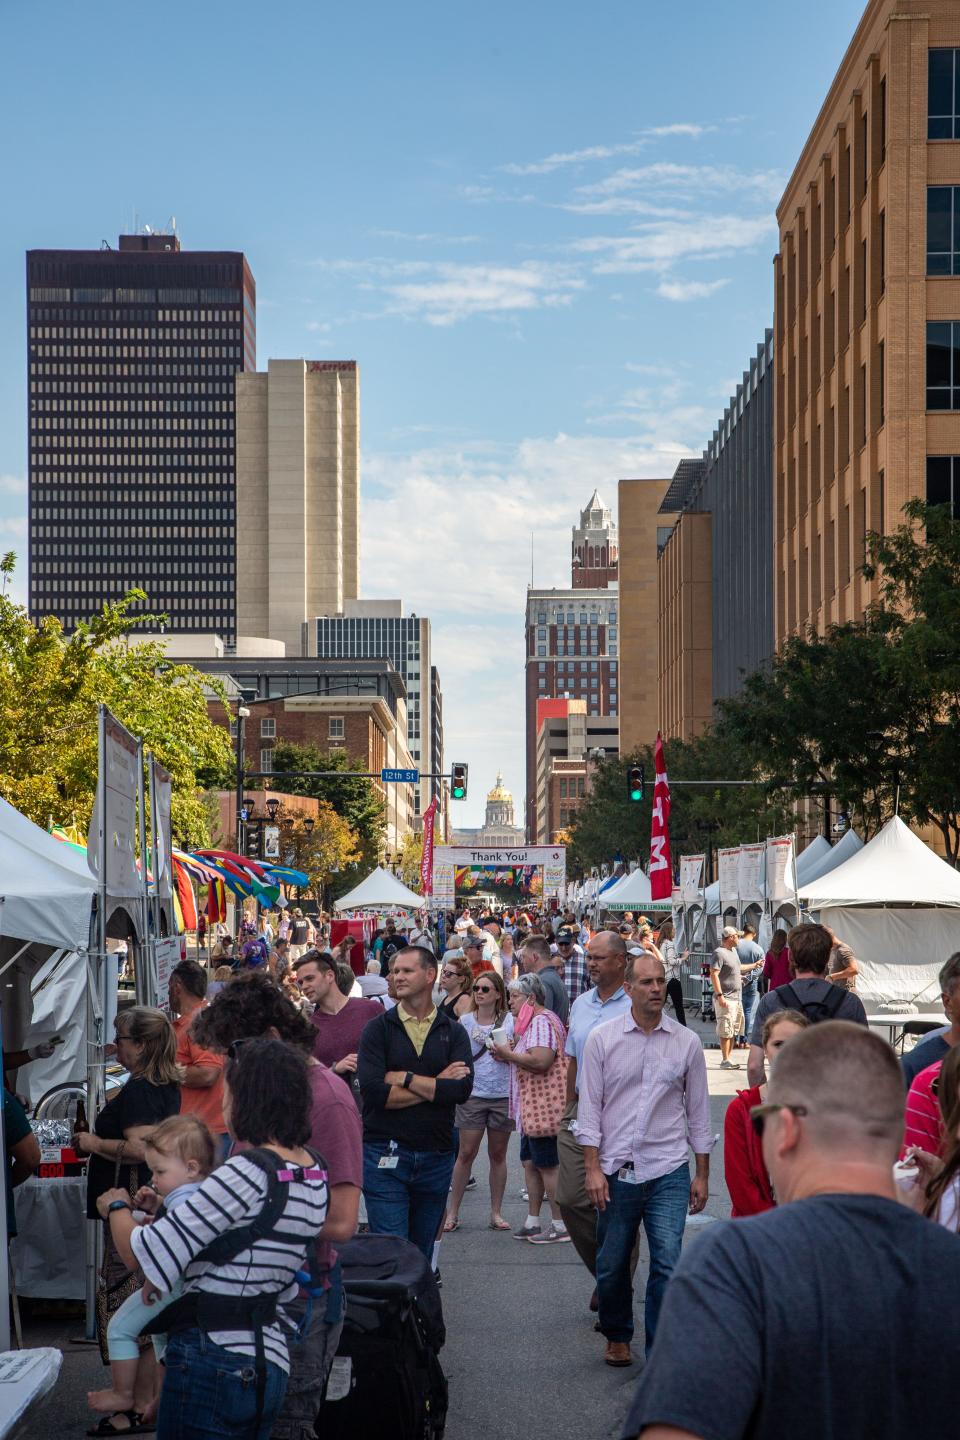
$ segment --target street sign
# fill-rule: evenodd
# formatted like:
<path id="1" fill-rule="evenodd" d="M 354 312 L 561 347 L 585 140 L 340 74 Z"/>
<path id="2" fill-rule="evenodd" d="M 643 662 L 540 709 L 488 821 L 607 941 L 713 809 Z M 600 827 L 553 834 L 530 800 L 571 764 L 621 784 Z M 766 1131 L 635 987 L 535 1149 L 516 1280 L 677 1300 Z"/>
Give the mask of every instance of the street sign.
<path id="1" fill-rule="evenodd" d="M 420 774 L 419 769 L 391 769 L 383 768 L 380 773 L 381 783 L 407 783 L 414 784 L 419 782 Z"/>

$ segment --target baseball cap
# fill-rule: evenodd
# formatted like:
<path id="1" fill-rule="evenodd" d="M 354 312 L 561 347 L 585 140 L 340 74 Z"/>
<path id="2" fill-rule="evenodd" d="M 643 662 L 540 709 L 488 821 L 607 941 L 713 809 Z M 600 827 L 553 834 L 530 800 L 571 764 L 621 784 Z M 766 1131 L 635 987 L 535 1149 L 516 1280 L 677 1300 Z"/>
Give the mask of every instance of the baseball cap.
<path id="1" fill-rule="evenodd" d="M 484 944 L 484 939 L 480 936 L 466 935 L 462 941 L 461 947 L 464 951 L 469 948 L 483 948 Z"/>
<path id="2" fill-rule="evenodd" d="M 725 926 L 721 933 L 721 938 L 725 939 L 734 936 L 738 936 L 740 933 L 736 927 L 732 926 Z"/>
<path id="3" fill-rule="evenodd" d="M 556 940 L 558 945 L 563 944 L 571 944 L 575 942 L 576 938 L 575 932 L 568 928 L 561 928 L 557 933 Z"/>

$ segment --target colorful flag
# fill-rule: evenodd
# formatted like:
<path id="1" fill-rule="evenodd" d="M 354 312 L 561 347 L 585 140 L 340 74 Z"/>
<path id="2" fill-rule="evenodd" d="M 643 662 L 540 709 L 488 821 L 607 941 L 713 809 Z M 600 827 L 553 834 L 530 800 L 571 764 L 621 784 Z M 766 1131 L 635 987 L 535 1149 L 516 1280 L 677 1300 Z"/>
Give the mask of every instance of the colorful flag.
<path id="1" fill-rule="evenodd" d="M 421 892 L 425 897 L 431 894 L 433 875 L 434 831 L 434 819 L 437 808 L 437 798 L 434 797 L 423 816 L 423 843 L 420 869 L 421 887 Z"/>
<path id="2" fill-rule="evenodd" d="M 668 778 L 666 773 L 664 751 L 661 735 L 658 731 L 655 749 L 655 777 L 652 819 L 649 875 L 651 886 L 651 898 L 655 900 L 670 899 L 672 892 L 672 868 L 670 848 L 669 821 L 671 804 Z"/>

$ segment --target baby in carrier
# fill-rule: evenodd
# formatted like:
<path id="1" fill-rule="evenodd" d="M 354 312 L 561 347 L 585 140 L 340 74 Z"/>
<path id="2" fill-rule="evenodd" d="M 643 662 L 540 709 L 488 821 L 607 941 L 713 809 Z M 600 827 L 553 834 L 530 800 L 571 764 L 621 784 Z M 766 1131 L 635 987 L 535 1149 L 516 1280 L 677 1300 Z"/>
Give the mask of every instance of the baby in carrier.
<path id="1" fill-rule="evenodd" d="M 145 1144 L 145 1159 L 152 1171 L 154 1188 L 143 1187 L 134 1198 L 134 1204 L 150 1218 L 172 1211 L 197 1191 L 216 1165 L 214 1141 L 206 1125 L 193 1115 L 169 1117 L 153 1130 Z M 142 1290 L 131 1295 L 111 1318 L 107 1331 L 108 1352 L 111 1365 L 112 1388 L 88 1392 L 88 1403 L 95 1412 L 111 1414 L 132 1408 L 139 1349 L 137 1338 L 145 1326 L 182 1294 L 182 1283 L 178 1283 L 160 1302 L 155 1294 L 147 1301 Z M 155 1336 L 152 1341 L 159 1358 L 163 1353 L 163 1336 Z"/>

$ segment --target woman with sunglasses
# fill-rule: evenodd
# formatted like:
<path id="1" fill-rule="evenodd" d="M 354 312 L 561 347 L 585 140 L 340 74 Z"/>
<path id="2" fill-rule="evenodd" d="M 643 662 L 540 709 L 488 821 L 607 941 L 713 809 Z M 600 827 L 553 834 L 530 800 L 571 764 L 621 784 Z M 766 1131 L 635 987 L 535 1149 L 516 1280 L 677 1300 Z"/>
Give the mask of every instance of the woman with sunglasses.
<path id="1" fill-rule="evenodd" d="M 724 1124 L 724 1168 L 726 1184 L 732 1201 L 731 1216 L 735 1218 L 761 1213 L 775 1207 L 776 1201 L 763 1157 L 761 1139 L 751 1117 L 751 1110 L 765 1102 L 767 1086 L 765 1082 L 759 1086 L 739 1091 L 727 1108 Z M 802 1012 L 791 1010 L 779 1010 L 770 1015 L 764 1024 L 762 1037 L 766 1068 L 769 1072 L 781 1047 L 810 1023 Z"/>
<path id="2" fill-rule="evenodd" d="M 905 1160 L 917 1164 L 918 1172 L 912 1194 L 906 1196 L 911 1206 L 956 1234 L 960 1234 L 960 1046 L 954 1046 L 942 1061 L 929 1068 L 929 1090 L 937 1105 L 942 1143 L 938 1152 L 913 1144 L 906 1147 Z"/>
<path id="3" fill-rule="evenodd" d="M 444 957 L 439 978 L 439 987 L 444 993 L 444 997 L 439 1003 L 438 1008 L 445 1011 L 453 1018 L 460 1018 L 471 1009 L 471 997 L 473 978 L 473 972 L 468 959 L 449 954 Z"/>
<path id="4" fill-rule="evenodd" d="M 513 1018 L 508 1009 L 507 996 L 503 980 L 495 971 L 479 973 L 473 985 L 470 1009 L 459 1018 L 470 1036 L 474 1065 L 474 1086 L 469 1100 L 457 1107 L 456 1116 L 460 1147 L 454 1170 L 444 1231 L 449 1233 L 460 1228 L 459 1209 L 485 1131 L 487 1136 L 491 1206 L 489 1229 L 508 1232 L 511 1227 L 501 1214 L 507 1175 L 506 1157 L 510 1134 L 516 1128 L 509 1114 L 510 1066 L 491 1053 L 492 1031 L 503 1028 L 509 1041 L 513 1034 Z"/>

